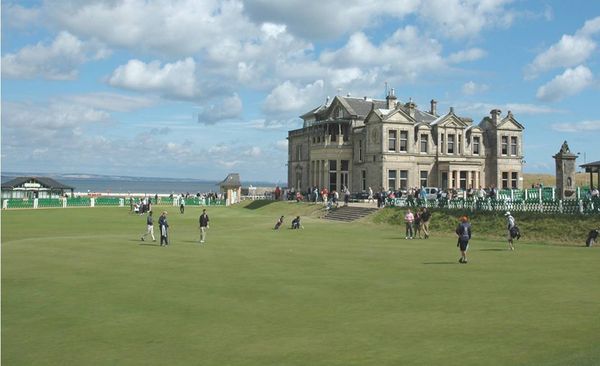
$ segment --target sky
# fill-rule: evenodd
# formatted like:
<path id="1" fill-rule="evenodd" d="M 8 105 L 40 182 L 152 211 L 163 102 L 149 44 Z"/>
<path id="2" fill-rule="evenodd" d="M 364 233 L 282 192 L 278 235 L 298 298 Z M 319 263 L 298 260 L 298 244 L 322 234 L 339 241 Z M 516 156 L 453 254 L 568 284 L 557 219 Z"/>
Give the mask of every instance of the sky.
<path id="1" fill-rule="evenodd" d="M 202 0 L 153 1 L 149 0 L 55 0 L 51 1 L 2 1 L 1 169 L 6 172 L 77 173 L 222 180 L 229 172 L 238 172 L 244 181 L 286 182 L 287 178 L 287 131 L 302 127 L 300 116 L 338 94 L 384 99 L 386 88 L 394 88 L 399 101 L 413 100 L 422 110 L 428 110 L 430 99 L 438 100 L 438 113 L 445 114 L 452 106 L 457 115 L 471 118 L 478 124 L 493 109 L 501 109 L 503 117 L 509 110 L 524 127 L 525 173 L 554 173 L 554 156 L 566 139 L 572 152 L 580 153 L 577 164 L 600 160 L 600 115 L 596 109 L 600 101 L 600 2 L 583 0 L 561 1 L 492 0 L 286 0 Z"/>

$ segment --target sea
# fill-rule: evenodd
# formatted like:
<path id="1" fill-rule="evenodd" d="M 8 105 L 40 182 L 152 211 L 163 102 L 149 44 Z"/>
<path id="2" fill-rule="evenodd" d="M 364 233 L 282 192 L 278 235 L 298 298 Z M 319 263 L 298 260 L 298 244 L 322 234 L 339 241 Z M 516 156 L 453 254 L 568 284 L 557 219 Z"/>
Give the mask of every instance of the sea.
<path id="1" fill-rule="evenodd" d="M 172 194 L 188 193 L 193 194 L 200 193 L 219 192 L 219 181 L 188 179 L 137 177 L 105 176 L 95 176 L 83 174 L 55 175 L 45 174 L 11 173 L 3 173 L 1 177 L 2 184 L 18 176 L 30 176 L 49 177 L 56 180 L 61 183 L 73 187 L 75 192 L 94 193 L 141 193 L 150 195 L 159 194 Z M 242 187 L 252 186 L 257 187 L 274 187 L 278 185 L 277 183 L 255 181 L 242 181 Z"/>

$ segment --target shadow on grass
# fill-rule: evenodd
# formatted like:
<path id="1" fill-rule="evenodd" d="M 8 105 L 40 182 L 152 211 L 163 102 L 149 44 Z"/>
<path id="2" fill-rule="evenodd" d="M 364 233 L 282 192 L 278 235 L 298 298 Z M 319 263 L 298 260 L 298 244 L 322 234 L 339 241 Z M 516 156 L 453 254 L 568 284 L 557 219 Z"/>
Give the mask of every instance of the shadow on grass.
<path id="1" fill-rule="evenodd" d="M 276 201 L 270 200 L 256 200 L 252 202 L 243 208 L 248 209 L 255 210 L 264 207 Z"/>
<path id="2" fill-rule="evenodd" d="M 456 262 L 425 262 L 422 264 L 427 265 L 442 265 L 459 264 Z"/>

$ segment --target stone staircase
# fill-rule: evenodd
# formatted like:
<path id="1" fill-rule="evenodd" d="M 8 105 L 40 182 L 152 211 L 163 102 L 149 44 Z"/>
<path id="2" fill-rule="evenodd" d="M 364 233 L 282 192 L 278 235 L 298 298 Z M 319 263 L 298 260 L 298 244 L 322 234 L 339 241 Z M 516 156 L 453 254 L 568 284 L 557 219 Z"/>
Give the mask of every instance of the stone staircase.
<path id="1" fill-rule="evenodd" d="M 352 206 L 340 206 L 339 208 L 335 208 L 330 210 L 323 218 L 329 220 L 348 222 L 354 221 L 360 219 L 378 211 L 377 208 L 362 207 Z"/>

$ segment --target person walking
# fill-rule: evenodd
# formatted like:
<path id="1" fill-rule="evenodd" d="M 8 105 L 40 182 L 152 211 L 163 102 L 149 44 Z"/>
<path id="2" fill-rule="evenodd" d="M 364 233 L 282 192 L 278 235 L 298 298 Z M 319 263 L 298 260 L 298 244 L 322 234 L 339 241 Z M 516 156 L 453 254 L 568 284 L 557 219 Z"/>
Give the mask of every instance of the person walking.
<path id="1" fill-rule="evenodd" d="M 431 214 L 429 210 L 425 207 L 423 209 L 422 207 L 421 218 L 421 228 L 423 232 L 425 240 L 426 239 L 428 239 L 430 234 L 429 227 L 430 220 L 431 218 Z"/>
<path id="2" fill-rule="evenodd" d="M 507 221 L 507 238 L 509 246 L 510 251 L 514 251 L 513 238 L 513 230 L 515 230 L 516 224 L 514 217 L 513 217 L 509 211 L 507 211 L 504 216 L 506 217 Z"/>
<path id="3" fill-rule="evenodd" d="M 183 194 L 180 198 L 180 213 L 183 214 L 184 214 L 185 208 L 185 200 L 183 196 Z"/>
<path id="4" fill-rule="evenodd" d="M 373 191 L 371 187 L 368 187 L 368 196 L 367 201 L 368 203 L 372 203 L 374 198 L 373 195 Z"/>
<path id="5" fill-rule="evenodd" d="M 460 260 L 459 258 L 459 263 L 465 264 L 469 261 L 467 261 L 466 253 L 468 249 L 469 240 L 471 239 L 471 225 L 468 221 L 468 216 L 463 216 L 460 218 L 460 222 L 455 231 L 458 236 L 458 241 L 457 245 L 459 248 L 461 255 Z"/>
<path id="6" fill-rule="evenodd" d="M 406 235 L 405 239 L 413 239 L 414 233 L 413 224 L 414 220 L 414 216 L 411 210 L 412 209 L 408 209 L 407 213 L 405 214 L 404 219 L 406 227 Z"/>
<path id="7" fill-rule="evenodd" d="M 149 211 L 147 218 L 147 229 L 145 233 L 141 236 L 141 241 L 144 241 L 146 236 L 150 234 L 154 243 L 156 240 L 154 234 L 153 226 L 153 222 L 152 211 Z"/>
<path id="8" fill-rule="evenodd" d="M 159 226 L 161 235 L 160 246 L 167 246 L 169 245 L 168 240 L 168 231 L 169 225 L 167 219 L 167 211 L 163 211 L 160 217 L 159 218 Z"/>
<path id="9" fill-rule="evenodd" d="M 208 230 L 209 226 L 209 218 L 206 212 L 206 209 L 203 209 L 202 213 L 199 218 L 200 239 L 200 243 L 202 244 L 205 242 L 206 238 L 206 231 Z"/>

